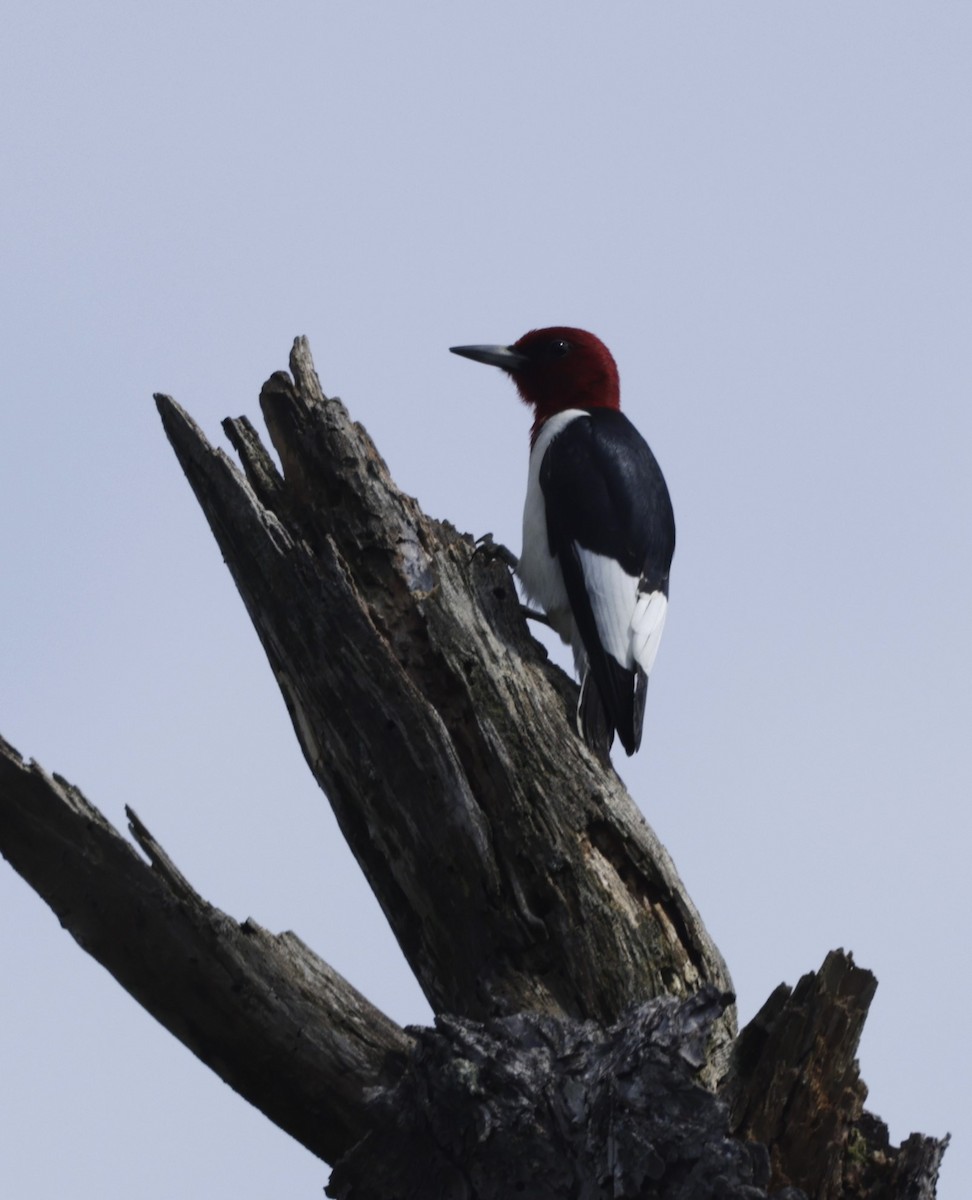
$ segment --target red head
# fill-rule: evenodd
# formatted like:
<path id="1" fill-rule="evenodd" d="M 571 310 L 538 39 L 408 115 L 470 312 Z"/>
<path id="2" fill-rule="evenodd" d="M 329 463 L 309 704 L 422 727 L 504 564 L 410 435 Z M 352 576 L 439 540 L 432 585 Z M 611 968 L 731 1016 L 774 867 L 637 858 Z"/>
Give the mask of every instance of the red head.
<path id="1" fill-rule="evenodd" d="M 464 346 L 451 348 L 453 352 L 475 360 L 499 366 L 511 375 L 523 400 L 534 407 L 535 413 L 533 437 L 548 418 L 566 409 L 600 407 L 618 409 L 620 405 L 618 372 L 613 356 L 599 339 L 586 331 L 570 327 L 551 327 L 528 332 L 510 346 Z"/>

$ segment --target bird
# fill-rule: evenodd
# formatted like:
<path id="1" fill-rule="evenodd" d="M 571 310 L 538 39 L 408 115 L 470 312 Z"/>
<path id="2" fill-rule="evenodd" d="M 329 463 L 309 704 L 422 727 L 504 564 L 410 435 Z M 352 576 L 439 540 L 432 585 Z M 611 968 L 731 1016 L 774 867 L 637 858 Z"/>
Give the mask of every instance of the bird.
<path id="1" fill-rule="evenodd" d="M 594 751 L 606 758 L 616 733 L 628 757 L 641 745 L 647 685 L 666 621 L 670 570 L 675 547 L 675 521 L 668 487 L 655 457 L 644 438 L 621 411 L 619 375 L 613 355 L 597 336 L 569 325 L 531 330 L 510 345 L 467 345 L 450 347 L 451 353 L 500 368 L 511 377 L 522 400 L 533 409 L 522 547 L 515 569 L 527 598 L 541 607 L 546 621 L 572 649 L 580 686 L 577 714 L 578 733 Z"/>

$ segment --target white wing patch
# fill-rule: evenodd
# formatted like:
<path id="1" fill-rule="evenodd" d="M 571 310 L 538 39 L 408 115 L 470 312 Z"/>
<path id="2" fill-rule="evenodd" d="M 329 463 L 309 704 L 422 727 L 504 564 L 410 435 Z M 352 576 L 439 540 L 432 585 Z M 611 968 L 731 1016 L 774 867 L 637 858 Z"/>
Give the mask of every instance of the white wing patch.
<path id="1" fill-rule="evenodd" d="M 615 559 L 575 546 L 590 600 L 600 643 L 619 664 L 630 670 L 636 665 L 649 675 L 658 650 L 667 612 L 667 600 L 662 592 L 639 593 L 639 578 L 626 573 Z"/>
<path id="2" fill-rule="evenodd" d="M 667 598 L 661 590 L 648 593 L 643 593 L 639 596 L 631 623 L 631 652 L 633 660 L 638 663 L 646 675 L 650 675 L 659 647 L 666 620 L 668 603 Z"/>

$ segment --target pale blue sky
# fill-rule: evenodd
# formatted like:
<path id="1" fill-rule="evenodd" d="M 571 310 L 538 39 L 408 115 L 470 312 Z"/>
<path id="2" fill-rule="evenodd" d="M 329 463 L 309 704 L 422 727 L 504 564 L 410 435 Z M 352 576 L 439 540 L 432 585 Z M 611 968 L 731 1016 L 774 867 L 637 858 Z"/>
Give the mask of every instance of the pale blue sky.
<path id="1" fill-rule="evenodd" d="M 305 767 L 268 668 L 222 560 L 160 430 L 150 393 L 168 390 L 218 439 L 223 415 L 258 415 L 257 392 L 299 333 L 308 334 L 326 391 L 339 393 L 375 438 L 398 480 L 430 513 L 518 546 L 530 419 L 501 375 L 449 356 L 449 344 L 510 341 L 533 326 L 562 322 L 592 328 L 616 353 L 625 408 L 649 439 L 670 481 L 679 529 L 669 620 L 650 695 L 643 751 L 620 771 L 669 850 L 731 968 L 744 1016 L 842 945 L 881 980 L 860 1055 L 873 1109 L 893 1134 L 954 1132 L 939 1196 L 956 1200 L 972 1191 L 969 995 L 970 595 L 972 239 L 972 6 L 956 3 L 491 3 L 76 4 L 14 0 L 0 42 L 2 406 L 0 410 L 0 731 L 22 751 L 74 781 L 118 824 L 129 802 L 204 895 L 235 916 L 294 930 L 399 1022 L 424 1023 L 430 1014 Z M 36 896 L 0 863 L 0 1185 L 22 1198 L 319 1197 L 327 1170 L 215 1079 L 72 943 Z"/>

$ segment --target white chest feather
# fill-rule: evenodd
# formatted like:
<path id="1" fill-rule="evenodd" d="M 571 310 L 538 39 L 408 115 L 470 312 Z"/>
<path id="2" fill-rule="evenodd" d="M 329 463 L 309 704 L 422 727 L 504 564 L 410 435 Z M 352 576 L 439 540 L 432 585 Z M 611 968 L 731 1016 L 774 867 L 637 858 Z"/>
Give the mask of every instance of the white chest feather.
<path id="1" fill-rule="evenodd" d="M 560 566 L 550 552 L 545 501 L 539 479 L 542 460 L 551 442 L 571 421 L 588 416 L 583 410 L 575 409 L 556 414 L 544 423 L 530 454 L 527 490 L 524 508 L 522 549 L 517 572 L 529 599 L 542 607 L 559 635 L 577 650 L 579 645 Z"/>

